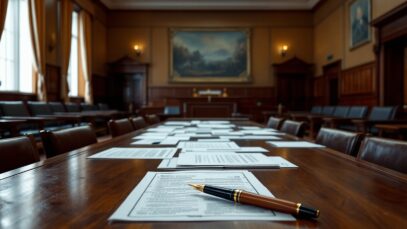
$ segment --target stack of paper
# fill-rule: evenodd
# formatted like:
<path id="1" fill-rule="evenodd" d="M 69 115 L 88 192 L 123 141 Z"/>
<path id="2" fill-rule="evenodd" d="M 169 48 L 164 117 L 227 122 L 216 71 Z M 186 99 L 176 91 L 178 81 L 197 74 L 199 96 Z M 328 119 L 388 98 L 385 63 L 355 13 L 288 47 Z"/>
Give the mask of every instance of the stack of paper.
<path id="1" fill-rule="evenodd" d="M 183 168 L 192 167 L 202 167 L 209 168 L 213 167 L 222 168 L 279 168 L 279 165 L 268 159 L 268 157 L 263 154 L 259 153 L 215 153 L 202 153 L 197 152 L 193 153 L 180 153 L 177 163 L 177 167 L 185 167 Z"/>
<path id="2" fill-rule="evenodd" d="M 304 141 L 275 141 L 277 142 L 271 141 L 266 142 L 268 143 L 275 147 L 282 148 L 324 148 L 325 146 L 308 142 Z"/>
<path id="3" fill-rule="evenodd" d="M 100 152 L 89 157 L 87 158 L 96 159 L 159 159 L 172 158 L 176 152 L 178 150 L 175 148 L 110 148 L 110 149 Z"/>
<path id="4" fill-rule="evenodd" d="M 160 170 L 182 170 L 189 169 L 187 170 L 194 169 L 202 169 L 202 165 L 201 167 L 197 167 L 189 166 L 188 167 L 184 166 L 179 166 L 178 163 L 178 158 L 174 157 L 174 158 L 167 159 L 163 159 L 162 161 L 157 168 Z M 277 156 L 275 157 L 268 157 L 271 163 L 279 166 L 279 168 L 296 168 L 298 167 L 294 164 L 281 157 Z M 224 168 L 229 168 L 227 167 L 221 167 Z M 210 168 L 212 167 L 208 167 L 206 168 Z"/>
<path id="5" fill-rule="evenodd" d="M 291 215 L 264 209 L 253 206 L 239 204 L 202 193 L 191 188 L 188 184 L 195 183 L 204 183 L 208 185 L 220 186 L 227 188 L 240 189 L 262 195 L 273 196 L 257 179 L 253 174 L 247 171 L 183 171 L 181 172 L 149 172 L 108 220 L 127 221 L 209 221 L 264 220 L 293 221 L 296 219 Z"/>

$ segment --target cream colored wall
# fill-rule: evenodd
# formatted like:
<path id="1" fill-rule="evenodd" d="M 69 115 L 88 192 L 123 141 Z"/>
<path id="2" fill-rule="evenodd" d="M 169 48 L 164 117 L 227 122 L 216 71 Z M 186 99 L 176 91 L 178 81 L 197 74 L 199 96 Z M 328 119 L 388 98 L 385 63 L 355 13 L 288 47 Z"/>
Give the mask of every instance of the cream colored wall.
<path id="1" fill-rule="evenodd" d="M 349 32 L 350 28 L 349 23 L 349 6 L 352 0 L 341 1 L 337 0 L 329 0 L 314 13 L 314 21 L 315 25 L 314 34 L 315 39 L 314 46 L 314 59 L 316 66 L 316 74 L 317 76 L 322 74 L 322 67 L 330 62 L 341 59 L 342 61 L 342 68 L 346 69 L 366 63 L 374 61 L 375 57 L 373 51 L 373 46 L 375 42 L 374 29 L 372 29 L 372 38 L 370 42 L 354 49 L 350 49 L 350 36 Z M 399 5 L 405 2 L 405 0 L 372 0 L 372 19 L 374 19 L 393 9 Z M 331 61 L 327 61 L 326 56 L 329 54 L 333 54 L 335 58 Z"/>
<path id="2" fill-rule="evenodd" d="M 251 29 L 251 57 L 253 81 L 249 86 L 274 86 L 274 78 L 272 74 L 271 64 L 281 62 L 295 55 L 311 63 L 313 59 L 313 18 L 311 12 L 269 12 L 240 12 L 210 12 L 204 11 L 182 12 L 167 11 L 157 12 L 144 11 L 140 12 L 122 11 L 111 11 L 108 16 L 107 43 L 108 62 L 114 61 L 128 54 L 132 55 L 132 47 L 137 43 L 143 46 L 142 60 L 151 64 L 149 80 L 150 86 L 181 86 L 186 84 L 169 84 L 169 29 L 174 27 L 211 28 L 242 27 Z M 289 44 L 288 56 L 283 60 L 278 53 L 278 47 L 282 44 Z"/>

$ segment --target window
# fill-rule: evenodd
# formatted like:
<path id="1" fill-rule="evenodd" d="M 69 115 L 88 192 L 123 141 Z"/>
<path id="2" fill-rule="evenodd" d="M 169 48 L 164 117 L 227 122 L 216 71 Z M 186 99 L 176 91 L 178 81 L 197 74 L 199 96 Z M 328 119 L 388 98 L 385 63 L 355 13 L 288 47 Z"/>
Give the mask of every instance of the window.
<path id="1" fill-rule="evenodd" d="M 78 83 L 79 76 L 78 78 L 79 73 L 78 62 L 79 57 L 78 52 L 78 13 L 74 11 L 72 17 L 72 30 L 71 45 L 70 58 L 68 70 L 68 78 L 69 92 L 69 96 L 78 96 Z"/>
<path id="2" fill-rule="evenodd" d="M 33 91 L 32 50 L 29 26 L 28 5 L 28 0 L 9 0 L 5 24 L 2 36 L 0 42 L 0 90 L 12 91 L 31 92 Z"/>

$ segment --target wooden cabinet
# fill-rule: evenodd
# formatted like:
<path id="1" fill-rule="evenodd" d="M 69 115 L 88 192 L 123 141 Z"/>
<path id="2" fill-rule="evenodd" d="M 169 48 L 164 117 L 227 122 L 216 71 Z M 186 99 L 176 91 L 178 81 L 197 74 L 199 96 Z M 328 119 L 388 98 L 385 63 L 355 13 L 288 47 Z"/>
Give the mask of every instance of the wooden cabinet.
<path id="1" fill-rule="evenodd" d="M 130 57 L 127 56 L 122 58 L 117 61 L 110 64 L 108 85 L 109 103 L 112 107 L 125 110 L 134 111 L 148 104 L 148 73 L 149 63 L 141 63 L 136 61 Z"/>
<path id="2" fill-rule="evenodd" d="M 311 104 L 312 94 L 312 82 L 311 84 L 313 69 L 313 64 L 309 64 L 296 57 L 280 64 L 273 64 L 274 71 L 276 78 L 276 96 L 277 104 L 282 104 L 286 109 L 291 110 L 308 110 Z"/>

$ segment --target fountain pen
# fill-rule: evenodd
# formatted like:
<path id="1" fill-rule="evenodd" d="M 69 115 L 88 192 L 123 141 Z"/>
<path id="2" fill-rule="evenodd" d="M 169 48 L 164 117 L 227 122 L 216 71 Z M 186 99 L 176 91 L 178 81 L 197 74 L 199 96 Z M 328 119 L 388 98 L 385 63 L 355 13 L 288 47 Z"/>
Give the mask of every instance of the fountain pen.
<path id="1" fill-rule="evenodd" d="M 200 184 L 188 184 L 195 189 L 202 192 L 239 203 L 251 205 L 268 209 L 278 211 L 295 215 L 301 218 L 317 218 L 319 215 L 319 210 L 304 206 L 300 203 L 296 203 L 289 201 L 266 196 L 246 192 L 242 190 L 236 189 L 229 189 L 206 185 Z"/>

